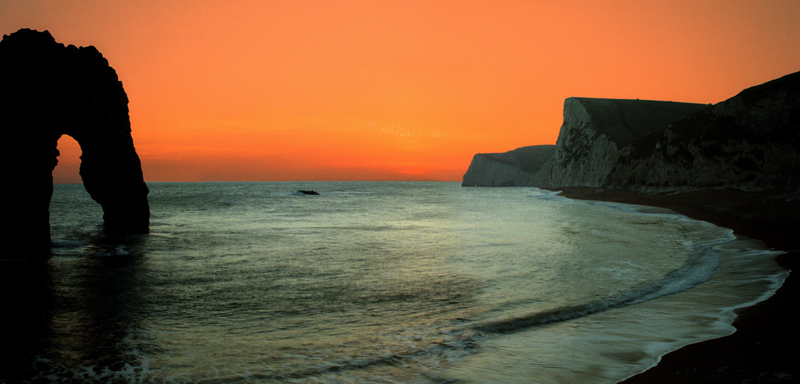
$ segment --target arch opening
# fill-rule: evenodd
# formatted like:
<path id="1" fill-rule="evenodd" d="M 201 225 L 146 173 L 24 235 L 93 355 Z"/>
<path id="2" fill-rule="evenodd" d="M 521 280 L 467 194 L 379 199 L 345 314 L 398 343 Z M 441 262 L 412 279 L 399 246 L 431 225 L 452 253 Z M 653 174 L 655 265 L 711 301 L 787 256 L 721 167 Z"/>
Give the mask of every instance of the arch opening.
<path id="1" fill-rule="evenodd" d="M 66 134 L 61 136 L 57 142 L 57 149 L 59 153 L 57 160 L 57 164 L 53 171 L 53 182 L 56 184 L 82 184 L 80 173 L 81 151 L 80 145 L 75 139 Z"/>

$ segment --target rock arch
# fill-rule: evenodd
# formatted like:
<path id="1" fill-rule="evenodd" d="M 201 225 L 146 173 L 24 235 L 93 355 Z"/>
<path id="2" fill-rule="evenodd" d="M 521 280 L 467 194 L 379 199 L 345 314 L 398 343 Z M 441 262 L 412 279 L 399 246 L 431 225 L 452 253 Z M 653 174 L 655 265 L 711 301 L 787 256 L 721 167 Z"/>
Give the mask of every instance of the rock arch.
<path id="1" fill-rule="evenodd" d="M 71 136 L 80 144 L 82 153 L 80 171 L 83 183 L 90 196 L 101 205 L 104 213 L 104 227 L 107 232 L 128 234 L 147 233 L 149 228 L 148 188 L 144 182 L 140 160 L 134 148 L 131 132 L 127 96 L 114 70 L 95 47 L 78 47 L 57 43 L 48 31 L 40 32 L 27 28 L 3 37 L 0 43 L 0 123 L 3 140 L 4 192 L 8 215 L 6 221 L 13 228 L 2 231 L 5 244 L 22 244 L 25 254 L 9 255 L 5 257 L 29 259 L 50 251 L 49 204 L 53 191 L 52 172 L 57 163 L 57 141 L 64 134 Z"/>

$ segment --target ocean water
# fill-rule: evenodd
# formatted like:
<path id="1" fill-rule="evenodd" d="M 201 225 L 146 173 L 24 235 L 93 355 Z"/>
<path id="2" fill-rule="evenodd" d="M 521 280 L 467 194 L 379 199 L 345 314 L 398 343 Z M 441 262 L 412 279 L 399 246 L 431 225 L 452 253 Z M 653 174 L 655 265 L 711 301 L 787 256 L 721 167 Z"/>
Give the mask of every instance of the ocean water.
<path id="1" fill-rule="evenodd" d="M 617 204 L 568 200 L 534 188 L 461 188 L 458 183 L 388 182 L 251 182 L 243 183 L 150 183 L 151 234 L 117 237 L 102 233 L 102 212 L 80 185 L 56 185 L 51 205 L 52 256 L 42 270 L 15 291 L 5 308 L 0 382 L 249 383 L 614 383 L 656 364 L 660 356 L 683 345 L 732 333 L 733 310 L 765 299 L 779 287 L 787 273 L 774 262 L 775 253 L 748 239 L 736 239 L 729 230 L 657 209 Z M 297 189 L 315 189 L 320 196 L 302 196 Z M 6 271 L 16 266 L 4 261 Z"/>

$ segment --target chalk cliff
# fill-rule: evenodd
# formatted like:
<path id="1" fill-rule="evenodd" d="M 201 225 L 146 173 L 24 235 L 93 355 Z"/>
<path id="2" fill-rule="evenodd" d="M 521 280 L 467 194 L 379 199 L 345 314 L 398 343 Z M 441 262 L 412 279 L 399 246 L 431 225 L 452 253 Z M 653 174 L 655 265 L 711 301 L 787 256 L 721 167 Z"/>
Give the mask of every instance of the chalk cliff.
<path id="1" fill-rule="evenodd" d="M 542 163 L 532 178 L 527 172 L 513 172 L 524 159 L 524 153 L 512 163 L 481 154 L 475 156 L 462 185 L 519 185 L 552 188 L 579 186 L 634 189 L 647 191 L 726 187 L 750 190 L 800 187 L 800 71 L 746 90 L 730 99 L 715 105 L 654 101 L 582 98 L 568 98 L 564 105 L 564 119 L 552 157 Z"/>
<path id="2" fill-rule="evenodd" d="M 4 204 L 12 206 L 5 218 L 10 228 L 2 232 L 5 244 L 19 244 L 25 252 L 5 256 L 23 259 L 46 255 L 50 246 L 49 223 L 49 203 L 53 190 L 52 172 L 57 163 L 57 141 L 64 134 L 71 136 L 80 144 L 82 152 L 80 172 L 86 190 L 103 208 L 106 231 L 121 233 L 147 233 L 149 225 L 148 189 L 143 180 L 140 160 L 134 148 L 131 132 L 127 96 L 114 70 L 96 48 L 60 44 L 47 32 L 24 29 L 3 37 L 0 43 L 0 74 L 2 78 L 0 116 L 6 146 L 2 152 L 5 176 L 8 184 L 4 189 Z"/>
<path id="3" fill-rule="evenodd" d="M 547 176 L 543 184 L 547 186 L 603 186 L 615 165 L 620 151 L 637 140 L 663 127 L 667 124 L 709 106 L 704 104 L 698 104 L 658 101 L 586 98 L 568 98 L 564 104 L 564 118 L 557 142 L 556 151 L 546 171 Z"/>
<path id="4" fill-rule="evenodd" d="M 541 170 L 543 165 L 552 158 L 555 151 L 556 145 L 540 145 L 519 148 L 505 153 L 488 153 L 476 154 L 463 178 L 462 186 L 490 186 L 494 187 L 513 186 L 534 186 L 542 182 L 542 175 Z"/>

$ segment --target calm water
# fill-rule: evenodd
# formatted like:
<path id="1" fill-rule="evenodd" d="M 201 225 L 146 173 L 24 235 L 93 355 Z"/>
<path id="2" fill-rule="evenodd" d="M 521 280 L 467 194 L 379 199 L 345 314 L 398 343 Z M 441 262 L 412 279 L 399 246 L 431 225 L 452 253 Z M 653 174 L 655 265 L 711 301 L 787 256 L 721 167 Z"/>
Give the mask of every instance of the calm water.
<path id="1" fill-rule="evenodd" d="M 0 381 L 64 382 L 221 383 L 254 382 L 346 383 L 353 382 L 417 383 L 470 382 L 613 383 L 653 365 L 662 354 L 685 344 L 731 333 L 732 309 L 764 299 L 779 286 L 786 274 L 756 242 L 735 240 L 729 230 L 675 215 L 637 207 L 566 200 L 533 188 L 462 188 L 456 183 L 348 182 L 290 183 L 151 183 L 151 234 L 138 236 L 111 236 L 101 233 L 102 212 L 79 185 L 56 185 L 51 208 L 53 256 L 23 301 L 35 302 L 36 309 L 8 308 L 16 322 L 4 327 L 6 345 Z M 298 195 L 296 189 L 315 189 L 320 196 Z"/>

